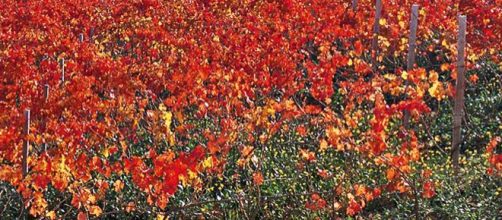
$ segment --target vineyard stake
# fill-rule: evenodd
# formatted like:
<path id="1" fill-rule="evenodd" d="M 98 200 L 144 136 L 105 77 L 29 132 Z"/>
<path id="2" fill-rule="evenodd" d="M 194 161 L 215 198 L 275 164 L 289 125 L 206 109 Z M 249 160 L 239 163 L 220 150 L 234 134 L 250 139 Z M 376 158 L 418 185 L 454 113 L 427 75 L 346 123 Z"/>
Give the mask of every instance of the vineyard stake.
<path id="1" fill-rule="evenodd" d="M 62 76 L 61 74 L 61 85 L 63 85 L 65 80 L 65 59 L 63 58 L 61 58 L 60 63 Z"/>
<path id="2" fill-rule="evenodd" d="M 416 35 L 418 23 L 418 10 L 419 6 L 415 3 L 412 7 L 410 25 L 409 44 L 408 51 L 407 66 L 407 70 L 412 70 L 415 63 L 415 57 L 416 39 Z"/>
<path id="3" fill-rule="evenodd" d="M 28 171 L 28 165 L 29 145 L 30 145 L 29 142 L 28 137 L 30 133 L 30 111 L 29 109 L 25 109 L 24 115 L 25 115 L 24 135 L 24 142 L 22 151 L 22 174 L 24 178 L 27 175 Z"/>
<path id="4" fill-rule="evenodd" d="M 457 76 L 454 101 L 453 118 L 452 146 L 452 163 L 455 173 L 458 174 L 459 168 L 459 159 L 461 138 L 461 134 L 462 118 L 464 114 L 464 98 L 465 78 L 464 74 L 465 70 L 465 60 L 466 28 L 466 15 L 459 15 L 458 19 L 459 25 L 457 55 Z"/>
<path id="5" fill-rule="evenodd" d="M 418 24 L 418 10 L 419 6 L 417 4 L 413 4 L 412 7 L 410 17 L 410 29 L 408 45 L 407 67 L 407 71 L 414 69 L 415 59 L 416 37 L 416 33 Z M 409 125 L 409 121 L 410 115 L 409 111 L 405 110 L 404 113 L 404 119 L 403 124 L 406 129 Z M 406 81 L 406 86 L 408 86 L 408 81 Z"/>
<path id="6" fill-rule="evenodd" d="M 79 41 L 81 44 L 84 40 L 84 35 L 85 34 L 81 33 L 79 35 Z"/>
<path id="7" fill-rule="evenodd" d="M 92 41 L 94 34 L 95 31 L 94 27 L 92 27 L 89 32 L 89 42 L 93 42 Z"/>
<path id="8" fill-rule="evenodd" d="M 44 87 L 44 99 L 46 104 L 48 101 L 49 96 L 50 92 L 50 88 L 49 84 L 45 84 Z M 43 149 L 44 153 L 47 149 L 47 142 L 46 144 L 44 140 Z M 43 121 L 43 126 L 45 130 L 46 124 L 44 119 Z"/>
<path id="9" fill-rule="evenodd" d="M 49 84 L 45 84 L 44 87 L 44 98 L 45 102 L 48 102 L 49 95 L 50 91 L 50 87 Z"/>

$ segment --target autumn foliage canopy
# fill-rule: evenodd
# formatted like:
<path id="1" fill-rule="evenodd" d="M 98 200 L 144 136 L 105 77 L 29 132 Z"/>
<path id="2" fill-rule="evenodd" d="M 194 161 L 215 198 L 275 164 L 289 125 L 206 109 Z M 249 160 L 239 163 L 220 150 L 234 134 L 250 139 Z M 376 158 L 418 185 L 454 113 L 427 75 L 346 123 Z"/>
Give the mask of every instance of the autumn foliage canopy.
<path id="1" fill-rule="evenodd" d="M 13 186 L 22 197 L 23 205 L 32 216 L 55 218 L 59 215 L 45 195 L 49 187 L 68 195 L 68 200 L 80 218 L 103 215 L 105 194 L 110 191 L 121 192 L 125 185 L 136 189 L 144 195 L 149 206 L 165 211 L 180 188 L 203 189 L 208 186 L 204 178 L 222 176 L 233 151 L 239 152 L 237 167 L 251 171 L 250 179 L 257 188 L 271 176 L 262 172 L 256 151 L 275 147 L 269 143 L 275 137 L 292 132 L 317 147 L 298 150 L 298 169 L 321 160 L 325 151 L 349 153 L 354 164 L 372 164 L 384 180 L 370 184 L 357 183 L 348 171 L 341 178 L 333 170 L 321 169 L 310 171 L 324 179 L 338 177 L 334 205 L 321 192 L 309 194 L 306 208 L 316 211 L 331 205 L 345 215 L 357 215 L 370 202 L 384 194 L 398 192 L 428 199 L 434 197 L 437 185 L 431 178 L 435 174 L 424 166 L 429 146 L 418 135 L 424 128 L 416 125 L 427 115 L 436 113 L 431 104 L 450 99 L 454 94 L 456 74 L 458 14 L 467 15 L 466 70 L 476 70 L 481 59 L 501 65 L 502 12 L 500 0 L 464 1 L 384 0 L 380 19 L 375 20 L 375 1 L 359 1 L 355 8 L 349 0 L 218 1 L 99 0 L 31 1 L 2 0 L 0 11 L 0 180 Z M 419 4 L 417 39 L 417 64 L 411 69 L 406 68 L 411 4 Z M 494 138 L 489 147 L 489 175 L 501 175 L 502 157 L 495 149 L 500 139 Z M 27 175 L 22 173 L 23 145 L 26 140 L 30 143 Z M 31 122 L 28 136 L 25 130 L 25 109 L 30 109 Z M 475 84 L 479 77 L 474 74 L 467 78 L 468 84 Z M 409 127 L 403 124 L 405 112 L 410 112 Z M 125 203 L 123 207 L 130 210 L 134 203 Z M 377 41 L 376 51 L 372 49 L 372 39 Z M 374 33 L 375 25 L 379 26 L 379 33 Z M 120 176 L 129 177 L 126 183 Z M 292 123 L 300 118 L 302 123 Z"/>

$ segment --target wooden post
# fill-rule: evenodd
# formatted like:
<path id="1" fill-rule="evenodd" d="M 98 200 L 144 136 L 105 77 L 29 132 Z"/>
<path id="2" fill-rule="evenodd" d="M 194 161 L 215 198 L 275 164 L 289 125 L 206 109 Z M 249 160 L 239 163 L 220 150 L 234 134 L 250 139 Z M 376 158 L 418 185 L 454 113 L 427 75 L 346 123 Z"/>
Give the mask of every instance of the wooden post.
<path id="1" fill-rule="evenodd" d="M 462 118 L 464 114 L 464 100 L 465 78 L 464 74 L 465 70 L 465 61 L 466 29 L 466 15 L 459 15 L 458 19 L 459 25 L 457 53 L 457 77 L 455 91 L 453 115 L 453 122 L 452 145 L 452 163 L 455 173 L 458 174 L 459 170 L 459 158 L 460 152 L 461 134 Z"/>
<path id="2" fill-rule="evenodd" d="M 92 42 L 92 38 L 93 40 L 95 30 L 94 27 L 92 27 L 89 32 L 89 42 L 93 43 Z"/>
<path id="3" fill-rule="evenodd" d="M 81 44 L 84 40 L 84 35 L 85 34 L 81 33 L 79 35 L 79 41 Z"/>
<path id="4" fill-rule="evenodd" d="M 30 133 L 29 128 L 30 130 L 30 110 L 26 108 L 24 113 L 25 115 L 24 135 L 24 142 L 22 151 L 22 174 L 24 178 L 27 175 L 28 171 L 28 165 L 29 147 L 29 143 L 28 136 Z"/>
<path id="5" fill-rule="evenodd" d="M 60 61 L 61 71 L 61 84 L 64 84 L 65 78 L 65 59 L 63 58 L 62 57 Z"/>
<path id="6" fill-rule="evenodd" d="M 50 88 L 49 84 L 45 84 L 44 87 L 44 101 L 47 102 L 49 97 L 50 89 Z"/>
<path id="7" fill-rule="evenodd" d="M 48 101 L 49 96 L 50 92 L 50 88 L 49 84 L 45 84 L 44 87 L 44 100 L 46 104 Z M 42 149 L 44 153 L 47 149 L 47 142 L 46 144 L 44 140 L 43 147 L 43 149 Z M 43 121 L 43 128 L 45 131 L 46 127 L 46 123 L 44 119 Z"/>
<path id="8" fill-rule="evenodd" d="M 371 53 L 372 57 L 372 66 L 374 71 L 378 70 L 377 69 L 378 46 L 378 38 L 380 27 L 379 23 L 381 16 L 382 4 L 381 0 L 376 0 L 376 7 L 374 24 L 373 29 L 373 34 L 372 45 L 371 49 L 372 49 Z"/>
<path id="9" fill-rule="evenodd" d="M 414 68 L 415 60 L 416 36 L 417 29 L 418 23 L 418 10 L 419 6 L 417 4 L 413 4 L 412 7 L 410 17 L 410 25 L 409 42 L 407 61 L 407 71 L 409 71 L 413 69 Z M 403 124 L 405 128 L 408 128 L 410 115 L 409 111 L 405 110 L 404 113 L 404 117 Z M 406 86 L 408 85 L 408 81 L 406 81 Z"/>
<path id="10" fill-rule="evenodd" d="M 352 10 L 355 11 L 356 11 L 358 2 L 358 0 L 352 0 Z"/>
<path id="11" fill-rule="evenodd" d="M 412 6 L 410 22 L 409 46 L 408 49 L 407 66 L 407 70 L 410 70 L 414 68 L 415 60 L 416 37 L 417 28 L 418 24 L 418 10 L 419 6 L 417 4 L 413 4 Z"/>

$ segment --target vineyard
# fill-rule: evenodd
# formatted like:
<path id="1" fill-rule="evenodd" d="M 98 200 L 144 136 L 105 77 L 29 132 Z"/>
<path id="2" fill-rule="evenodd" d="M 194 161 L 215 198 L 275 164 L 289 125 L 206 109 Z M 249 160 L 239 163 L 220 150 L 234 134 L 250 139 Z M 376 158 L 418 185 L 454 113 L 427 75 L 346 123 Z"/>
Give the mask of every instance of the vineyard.
<path id="1" fill-rule="evenodd" d="M 502 0 L 203 0 L 123 0 L 1 0 L 0 5 L 0 219 L 402 219 L 499 219 L 502 212 Z"/>

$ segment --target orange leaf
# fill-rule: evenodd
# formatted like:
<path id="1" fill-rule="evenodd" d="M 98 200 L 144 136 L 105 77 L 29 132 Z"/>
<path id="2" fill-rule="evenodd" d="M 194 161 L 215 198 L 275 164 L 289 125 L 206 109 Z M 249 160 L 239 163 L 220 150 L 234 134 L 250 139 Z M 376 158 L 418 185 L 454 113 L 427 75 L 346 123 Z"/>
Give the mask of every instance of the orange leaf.
<path id="1" fill-rule="evenodd" d="M 120 180 L 116 180 L 114 183 L 114 189 L 116 192 L 120 192 L 124 187 L 124 183 Z"/>
<path id="2" fill-rule="evenodd" d="M 391 168 L 387 170 L 386 176 L 388 180 L 389 181 L 393 180 L 395 178 L 396 174 L 396 172 L 394 168 Z"/>
<path id="3" fill-rule="evenodd" d="M 258 185 L 258 186 L 262 185 L 264 180 L 263 176 L 261 172 L 255 172 L 253 175 L 253 180 L 254 184 Z"/>
<path id="4" fill-rule="evenodd" d="M 476 84 L 479 78 L 477 75 L 478 74 L 474 74 L 469 77 L 469 81 L 474 84 Z"/>
<path id="5" fill-rule="evenodd" d="M 346 211 L 347 215 L 352 216 L 353 216 L 362 210 L 362 208 L 360 204 L 358 203 L 353 199 L 351 199 L 349 203 L 349 206 L 348 206 Z"/>
<path id="6" fill-rule="evenodd" d="M 135 203 L 131 201 L 131 202 L 128 203 L 125 210 L 127 211 L 125 212 L 129 212 L 127 213 L 134 211 L 136 207 L 136 204 Z"/>
<path id="7" fill-rule="evenodd" d="M 87 214 L 83 212 L 79 212 L 79 214 L 77 216 L 77 220 L 87 220 Z"/>

